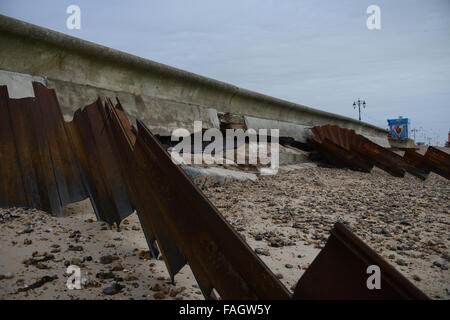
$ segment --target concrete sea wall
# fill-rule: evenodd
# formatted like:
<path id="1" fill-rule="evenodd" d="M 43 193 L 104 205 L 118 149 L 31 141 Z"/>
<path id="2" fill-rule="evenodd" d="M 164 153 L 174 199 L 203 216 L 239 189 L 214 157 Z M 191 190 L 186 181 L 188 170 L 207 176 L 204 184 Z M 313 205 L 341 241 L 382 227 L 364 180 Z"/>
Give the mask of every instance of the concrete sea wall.
<path id="1" fill-rule="evenodd" d="M 173 129 L 181 127 L 193 131 L 193 120 L 202 120 L 205 128 L 213 127 L 217 121 L 210 109 L 214 109 L 218 112 L 227 112 L 265 121 L 273 121 L 271 128 L 280 123 L 291 123 L 301 128 L 315 125 L 334 124 L 351 129 L 374 139 L 381 144 L 387 144 L 386 131 L 373 125 L 254 92 L 212 79 L 208 78 L 72 37 L 11 18 L 0 15 L 0 70 L 23 74 L 34 79 L 43 79 L 49 87 L 55 89 L 66 120 L 70 120 L 74 111 L 78 108 L 92 102 L 99 96 L 119 97 L 130 119 L 141 118 L 156 133 L 162 135 L 170 135 Z M 4 73 L 0 78 L 4 85 L 6 80 L 11 81 L 11 73 Z M 287 125 L 290 132 L 295 126 Z"/>

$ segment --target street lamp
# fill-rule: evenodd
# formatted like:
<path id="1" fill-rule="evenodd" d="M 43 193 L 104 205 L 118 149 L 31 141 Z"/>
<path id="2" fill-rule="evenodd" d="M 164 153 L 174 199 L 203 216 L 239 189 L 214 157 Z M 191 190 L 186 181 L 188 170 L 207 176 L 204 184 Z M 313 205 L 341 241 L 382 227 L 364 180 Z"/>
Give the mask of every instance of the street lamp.
<path id="1" fill-rule="evenodd" d="M 356 103 L 355 101 L 353 104 L 353 106 L 355 110 L 357 105 L 358 107 L 359 115 L 359 119 L 361 122 L 361 113 L 360 108 L 362 104 L 363 108 L 367 107 L 366 106 L 365 100 L 361 101 L 359 98 Z"/>

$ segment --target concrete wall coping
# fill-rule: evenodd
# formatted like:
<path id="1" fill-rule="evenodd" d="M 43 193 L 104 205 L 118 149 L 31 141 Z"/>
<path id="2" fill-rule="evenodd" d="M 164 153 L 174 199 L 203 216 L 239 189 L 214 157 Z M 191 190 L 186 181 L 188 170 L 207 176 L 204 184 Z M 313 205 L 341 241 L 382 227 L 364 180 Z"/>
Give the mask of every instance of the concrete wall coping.
<path id="1" fill-rule="evenodd" d="M 245 89 L 223 82 L 169 66 L 120 51 L 67 35 L 6 16 L 0 14 L 0 31 L 8 33 L 18 35 L 25 38 L 30 38 L 35 40 L 49 43 L 55 46 L 74 51 L 90 56 L 94 56 L 126 65 L 132 68 L 143 70 L 188 82 L 194 83 L 231 94 L 245 99 L 249 99 L 263 103 L 267 103 L 280 105 L 285 108 L 292 109 L 302 112 L 320 116 L 326 118 L 342 120 L 352 123 L 360 127 L 377 131 L 381 133 L 388 133 L 385 129 L 347 117 L 316 109 L 259 93 Z"/>

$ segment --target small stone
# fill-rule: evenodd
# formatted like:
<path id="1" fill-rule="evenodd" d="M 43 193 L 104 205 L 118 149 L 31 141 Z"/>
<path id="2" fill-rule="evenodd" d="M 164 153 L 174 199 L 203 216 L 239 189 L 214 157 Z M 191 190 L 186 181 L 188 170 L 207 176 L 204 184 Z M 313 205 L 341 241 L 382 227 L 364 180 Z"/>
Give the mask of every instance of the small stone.
<path id="1" fill-rule="evenodd" d="M 289 269 L 292 269 L 293 267 L 293 265 L 291 264 L 285 264 L 285 267 Z"/>
<path id="2" fill-rule="evenodd" d="M 72 232 L 69 236 L 69 238 L 75 238 L 80 236 L 81 234 L 81 232 L 79 231 L 76 231 Z"/>
<path id="3" fill-rule="evenodd" d="M 151 287 L 151 290 L 154 291 L 161 291 L 161 287 L 160 284 L 157 283 Z"/>
<path id="4" fill-rule="evenodd" d="M 135 276 L 130 276 L 132 275 L 125 277 L 124 280 L 127 281 L 135 281 L 139 280 L 139 278 Z"/>
<path id="5" fill-rule="evenodd" d="M 395 261 L 398 265 L 402 266 L 406 266 L 407 264 L 408 263 L 404 260 L 402 259 L 398 259 Z"/>
<path id="6" fill-rule="evenodd" d="M 111 272 L 101 272 L 96 274 L 96 277 L 100 279 L 111 279 L 115 278 L 115 274 Z"/>
<path id="7" fill-rule="evenodd" d="M 120 292 L 125 286 L 119 284 L 114 282 L 111 286 L 104 289 L 103 292 L 104 294 L 109 295 L 114 295 Z"/>
<path id="8" fill-rule="evenodd" d="M 413 279 L 416 281 L 421 281 L 422 279 L 417 275 L 413 275 Z"/>
<path id="9" fill-rule="evenodd" d="M 0 280 L 7 279 L 11 279 L 15 276 L 10 272 L 7 272 L 7 273 L 3 275 L 4 274 L 0 274 Z"/>
<path id="10" fill-rule="evenodd" d="M 170 290 L 169 295 L 171 297 L 175 297 L 187 288 L 183 287 L 176 287 L 178 288 L 174 288 Z"/>
<path id="11" fill-rule="evenodd" d="M 281 246 L 278 242 L 274 241 L 272 241 L 271 243 L 270 241 L 270 246 L 273 247 L 281 247 Z"/>
<path id="12" fill-rule="evenodd" d="M 46 269 L 50 269 L 50 267 L 42 263 L 39 263 L 35 264 L 35 266 L 36 268 L 45 270 Z"/>
<path id="13" fill-rule="evenodd" d="M 32 244 L 32 240 L 28 239 L 24 239 L 24 245 L 28 245 Z"/>
<path id="14" fill-rule="evenodd" d="M 70 251 L 83 251 L 83 247 L 81 246 L 76 246 L 70 245 L 68 249 Z"/>
<path id="15" fill-rule="evenodd" d="M 73 258 L 72 260 L 71 258 L 70 264 L 72 265 L 81 266 L 82 264 L 82 260 L 78 258 Z"/>
<path id="16" fill-rule="evenodd" d="M 114 265 L 112 269 L 114 270 L 112 271 L 122 271 L 124 269 L 122 265 L 119 263 L 118 263 Z"/>
<path id="17" fill-rule="evenodd" d="M 158 292 L 153 295 L 154 299 L 163 299 L 165 298 L 165 294 L 162 292 Z"/>
<path id="18" fill-rule="evenodd" d="M 105 256 L 102 256 L 100 259 L 100 263 L 104 264 L 108 264 L 112 263 L 114 259 L 113 260 L 113 256 L 109 255 Z"/>
<path id="19" fill-rule="evenodd" d="M 442 258 L 450 262 L 450 255 L 447 253 L 443 253 L 442 256 Z"/>

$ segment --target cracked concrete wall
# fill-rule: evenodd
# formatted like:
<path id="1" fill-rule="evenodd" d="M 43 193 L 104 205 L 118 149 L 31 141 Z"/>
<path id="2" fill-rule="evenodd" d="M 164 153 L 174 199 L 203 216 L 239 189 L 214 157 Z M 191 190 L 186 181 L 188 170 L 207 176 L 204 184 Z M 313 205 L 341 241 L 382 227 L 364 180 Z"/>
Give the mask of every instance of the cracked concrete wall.
<path id="1" fill-rule="evenodd" d="M 210 109 L 265 119 L 288 122 L 306 126 L 332 124 L 352 129 L 362 134 L 382 139 L 386 137 L 386 130 L 353 119 L 322 111 L 239 88 L 235 86 L 164 65 L 33 25 L 14 19 L 0 15 L 0 69 L 46 78 L 49 87 L 56 89 L 65 119 L 70 120 L 75 109 L 93 102 L 98 96 L 114 98 L 116 95 L 121 101 L 130 119 L 141 118 L 156 134 L 170 135 L 173 129 L 183 127 L 193 132 L 193 120 L 202 120 L 205 128 L 213 128 L 217 119 L 212 119 Z"/>

